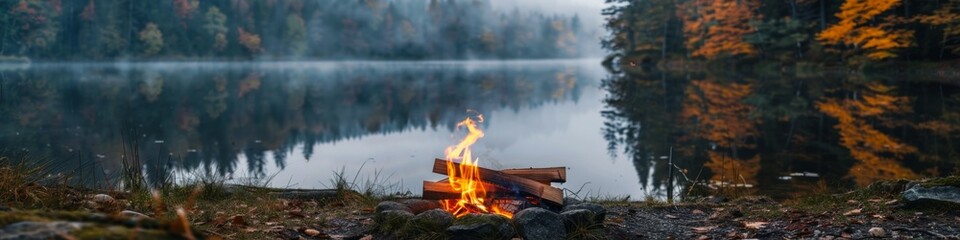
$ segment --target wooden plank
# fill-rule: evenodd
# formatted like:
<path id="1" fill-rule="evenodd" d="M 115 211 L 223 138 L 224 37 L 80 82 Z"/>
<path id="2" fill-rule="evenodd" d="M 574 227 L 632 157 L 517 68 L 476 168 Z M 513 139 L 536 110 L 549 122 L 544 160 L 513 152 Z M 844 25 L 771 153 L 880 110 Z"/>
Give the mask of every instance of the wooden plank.
<path id="1" fill-rule="evenodd" d="M 534 196 L 541 198 L 544 202 L 552 205 L 559 206 L 563 206 L 563 194 L 562 190 L 553 187 L 533 180 L 517 176 L 506 174 L 495 170 L 479 167 L 479 173 L 483 181 L 509 189 L 518 188 L 521 193 Z M 443 159 L 435 159 L 435 163 L 433 169 L 433 173 L 443 174 L 447 174 L 447 165 L 448 161 Z M 460 163 L 453 162 L 458 172 Z"/>
<path id="2" fill-rule="evenodd" d="M 566 167 L 551 167 L 549 168 L 532 168 L 510 169 L 500 170 L 500 172 L 511 175 L 523 177 L 543 183 L 549 184 L 550 182 L 565 183 L 566 181 Z"/>

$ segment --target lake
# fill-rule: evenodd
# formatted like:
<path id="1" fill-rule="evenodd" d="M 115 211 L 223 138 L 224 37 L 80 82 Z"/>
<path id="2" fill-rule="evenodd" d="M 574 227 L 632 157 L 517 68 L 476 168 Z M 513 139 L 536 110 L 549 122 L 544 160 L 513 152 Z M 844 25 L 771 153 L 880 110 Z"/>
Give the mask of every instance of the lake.
<path id="1" fill-rule="evenodd" d="M 95 187 L 114 186 L 123 167 L 141 168 L 151 185 L 191 178 L 222 177 L 238 182 L 266 178 L 273 187 L 328 188 L 337 171 L 359 185 L 375 183 L 379 191 L 419 194 L 423 180 L 441 180 L 444 176 L 431 173 L 433 158 L 443 157 L 444 148 L 457 143 L 465 131 L 455 127 L 472 110 L 483 113 L 485 135 L 474 147 L 474 156 L 488 169 L 567 166 L 568 182 L 558 186 L 583 196 L 663 197 L 671 175 L 675 186 L 688 186 L 694 181 L 713 188 L 728 187 L 784 198 L 800 194 L 861 186 L 876 180 L 957 174 L 958 152 L 953 143 L 960 129 L 960 84 L 936 77 L 926 79 L 856 74 L 799 73 L 767 76 L 733 73 L 670 73 L 651 71 L 609 72 L 595 59 L 544 61 L 179 63 L 40 64 L 0 67 L 0 145 L 7 156 L 51 163 L 54 170 L 71 175 L 76 182 Z"/>

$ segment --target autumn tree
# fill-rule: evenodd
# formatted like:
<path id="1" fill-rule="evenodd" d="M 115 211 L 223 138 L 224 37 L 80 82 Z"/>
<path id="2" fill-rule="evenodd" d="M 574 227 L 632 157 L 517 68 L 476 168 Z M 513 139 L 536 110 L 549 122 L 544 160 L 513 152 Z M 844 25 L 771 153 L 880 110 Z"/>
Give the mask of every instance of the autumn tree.
<path id="1" fill-rule="evenodd" d="M 139 34 L 139 39 L 144 45 L 144 50 L 143 54 L 146 56 L 152 56 L 158 53 L 163 49 L 164 45 L 164 41 L 162 32 L 159 29 L 156 24 L 151 22 L 147 24 L 144 28 Z"/>
<path id="2" fill-rule="evenodd" d="M 941 47 L 940 58 L 943 58 L 944 51 L 948 51 L 954 54 L 960 55 L 960 0 L 950 0 L 937 8 L 932 14 L 918 16 L 917 20 L 922 23 L 943 28 L 942 29 L 942 38 L 940 41 Z"/>
<path id="3" fill-rule="evenodd" d="M 901 4 L 901 0 L 846 0 L 841 6 L 840 12 L 835 15 L 840 19 L 838 23 L 831 25 L 817 35 L 817 39 L 828 45 L 838 45 L 851 46 L 857 50 L 862 50 L 869 59 L 878 60 L 892 58 L 898 55 L 894 52 L 898 49 L 905 48 L 911 45 L 914 31 L 905 29 L 897 29 L 896 25 L 904 21 L 901 17 L 891 14 L 884 17 L 883 14 Z"/>
<path id="4" fill-rule="evenodd" d="M 628 53 L 637 53 L 656 54 L 664 58 L 671 43 L 670 35 L 680 35 L 674 32 L 674 29 L 679 29 L 676 14 L 676 2 L 671 0 L 630 1 L 623 0 L 608 0 L 607 3 L 616 3 L 602 12 L 608 17 L 605 27 L 612 32 L 602 43 L 605 48 L 618 50 Z M 578 32 L 580 27 L 575 27 L 573 32 Z M 579 26 L 579 17 L 574 19 Z"/>
<path id="5" fill-rule="evenodd" d="M 758 0 L 692 0 L 682 5 L 678 12 L 684 22 L 683 32 L 686 39 L 686 45 L 692 56 L 703 57 L 709 60 L 727 57 L 749 55 L 756 54 L 756 48 L 745 40 L 746 36 L 757 30 L 749 24 L 751 20 L 758 20 L 762 18 L 756 11 L 760 4 Z"/>
<path id="6" fill-rule="evenodd" d="M 287 43 L 287 47 L 291 54 L 297 55 L 301 54 L 306 50 L 306 46 L 307 34 L 304 20 L 297 14 L 292 13 L 287 16 L 286 21 L 283 37 Z"/>
<path id="7" fill-rule="evenodd" d="M 192 17 L 194 10 L 199 7 L 199 0 L 174 0 L 172 2 L 176 15 L 180 21 L 182 26 L 186 27 L 186 21 Z"/>
<path id="8" fill-rule="evenodd" d="M 205 15 L 205 22 L 203 27 L 207 34 L 213 38 L 213 48 L 218 51 L 222 51 L 226 47 L 228 43 L 226 37 L 228 30 L 226 24 L 227 20 L 227 16 L 220 11 L 220 9 L 214 6 L 215 7 L 210 7 Z"/>
<path id="9" fill-rule="evenodd" d="M 241 26 L 238 30 L 238 42 L 246 48 L 249 52 L 254 53 L 259 53 L 261 49 L 260 44 L 261 46 L 261 40 L 259 35 L 251 33 L 246 32 Z"/>
<path id="10" fill-rule="evenodd" d="M 58 1 L 26 0 L 20 0 L 15 7 L 7 10 L 12 24 L 3 28 L 16 28 L 12 32 L 15 38 L 19 39 L 21 48 L 19 51 L 24 54 L 32 50 L 43 50 L 50 46 L 57 41 L 57 37 L 60 30 L 60 24 L 54 19 L 61 14 L 61 9 Z"/>

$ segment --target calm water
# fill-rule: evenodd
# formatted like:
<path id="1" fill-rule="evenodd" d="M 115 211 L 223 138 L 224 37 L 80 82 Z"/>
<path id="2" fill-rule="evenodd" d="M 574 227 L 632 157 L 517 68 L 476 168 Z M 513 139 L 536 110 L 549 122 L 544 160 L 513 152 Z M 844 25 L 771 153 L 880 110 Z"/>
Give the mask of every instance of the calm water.
<path id="1" fill-rule="evenodd" d="M 472 108 L 484 114 L 486 135 L 473 149 L 484 167 L 501 168 L 568 166 L 568 182 L 558 186 L 587 195 L 629 195 L 635 199 L 650 194 L 662 195 L 669 178 L 668 162 L 673 161 L 676 185 L 709 180 L 715 185 L 725 182 L 780 198 L 821 188 L 850 187 L 885 178 L 910 178 L 957 173 L 958 153 L 953 144 L 960 129 L 960 87 L 945 80 L 814 74 L 800 77 L 691 73 L 610 73 L 596 60 L 563 61 L 457 62 L 384 62 L 205 64 L 187 63 L 0 66 L 0 144 L 8 156 L 27 154 L 52 160 L 59 171 L 69 172 L 86 185 L 102 186 L 114 181 L 125 157 L 138 156 L 150 183 L 201 176 L 221 176 L 234 179 L 271 178 L 271 185 L 310 188 L 327 188 L 334 172 L 344 169 L 351 181 L 359 171 L 358 182 L 375 179 L 416 195 L 423 180 L 442 180 L 443 176 L 431 173 L 432 161 L 463 134 L 454 127 Z"/>

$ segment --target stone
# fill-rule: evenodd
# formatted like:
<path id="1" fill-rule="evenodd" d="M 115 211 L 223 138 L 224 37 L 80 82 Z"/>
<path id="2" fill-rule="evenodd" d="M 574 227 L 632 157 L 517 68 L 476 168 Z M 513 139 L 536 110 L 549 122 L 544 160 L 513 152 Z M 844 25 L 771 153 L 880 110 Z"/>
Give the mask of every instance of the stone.
<path id="1" fill-rule="evenodd" d="M 430 210 L 437 209 L 441 206 L 439 204 L 437 201 L 433 201 L 420 199 L 409 199 L 402 202 L 409 208 L 413 214 L 419 214 Z"/>
<path id="2" fill-rule="evenodd" d="M 605 217 L 607 213 L 607 211 L 604 207 L 597 204 L 589 203 L 582 203 L 578 204 L 567 205 L 565 208 L 564 206 L 563 212 L 580 209 L 584 209 L 592 211 L 594 214 L 595 219 L 593 220 L 597 223 L 601 224 L 605 221 Z"/>
<path id="3" fill-rule="evenodd" d="M 455 219 L 453 215 L 446 211 L 439 209 L 433 209 L 421 213 L 417 215 L 411 219 L 411 223 L 426 229 L 445 229 L 452 225 Z"/>
<path id="4" fill-rule="evenodd" d="M 510 239 L 516 234 L 508 219 L 502 216 L 494 214 L 469 214 L 458 219 L 451 227 L 447 228 L 447 232 L 451 237 L 451 239 Z"/>
<path id="5" fill-rule="evenodd" d="M 124 210 L 119 213 L 119 216 L 123 218 L 136 219 L 134 220 L 148 219 L 152 219 L 152 218 L 144 214 L 137 212 L 128 210 Z"/>
<path id="6" fill-rule="evenodd" d="M 960 188 L 953 186 L 925 186 L 922 184 L 912 184 L 907 190 L 902 193 L 902 197 L 906 206 L 923 206 L 929 203 L 940 204 L 946 204 L 955 205 L 960 204 Z"/>
<path id="7" fill-rule="evenodd" d="M 560 215 L 564 218 L 564 222 L 565 226 L 568 230 L 592 228 L 599 224 L 596 220 L 597 219 L 594 212 L 586 209 L 575 209 L 562 212 Z"/>
<path id="8" fill-rule="evenodd" d="M 564 200 L 564 204 L 569 205 L 573 205 L 582 203 L 583 202 L 575 198 L 569 197 L 565 197 Z"/>
<path id="9" fill-rule="evenodd" d="M 110 204 L 115 202 L 116 200 L 112 197 L 106 194 L 97 194 L 93 196 L 92 195 L 91 199 L 94 203 L 101 204 Z"/>
<path id="10" fill-rule="evenodd" d="M 450 227 L 446 230 L 452 239 L 475 240 L 490 239 L 489 235 L 490 236 L 494 236 L 497 234 L 495 228 L 492 224 L 488 223 L 475 223 L 471 224 L 459 225 L 454 225 Z"/>
<path id="11" fill-rule="evenodd" d="M 26 221 L 22 222 L 19 222 L 8 225 L 0 230 L 0 239 L 53 239 L 59 236 L 69 236 L 71 232 L 79 230 L 83 228 L 84 224 L 76 222 L 57 221 L 45 222 L 39 222 Z"/>
<path id="12" fill-rule="evenodd" d="M 315 229 L 309 228 L 311 229 L 308 229 L 304 230 L 304 233 L 309 236 L 314 237 L 320 235 L 320 231 Z"/>
<path id="13" fill-rule="evenodd" d="M 518 212 L 513 216 L 513 221 L 517 231 L 522 238 L 526 240 L 542 240 L 563 239 L 567 238 L 565 227 L 564 218 L 560 215 L 551 211 L 541 208 L 534 207 L 525 209 Z"/>
<path id="14" fill-rule="evenodd" d="M 386 211 L 393 210 L 404 211 L 408 212 L 412 214 L 413 213 L 411 209 L 404 204 L 398 203 L 399 202 L 387 201 L 383 201 L 385 202 L 381 202 L 376 206 L 375 211 L 375 213 L 380 213 Z"/>
<path id="15" fill-rule="evenodd" d="M 877 227 L 873 227 L 868 230 L 869 235 L 873 237 L 881 238 L 886 236 L 886 232 L 883 228 Z"/>

